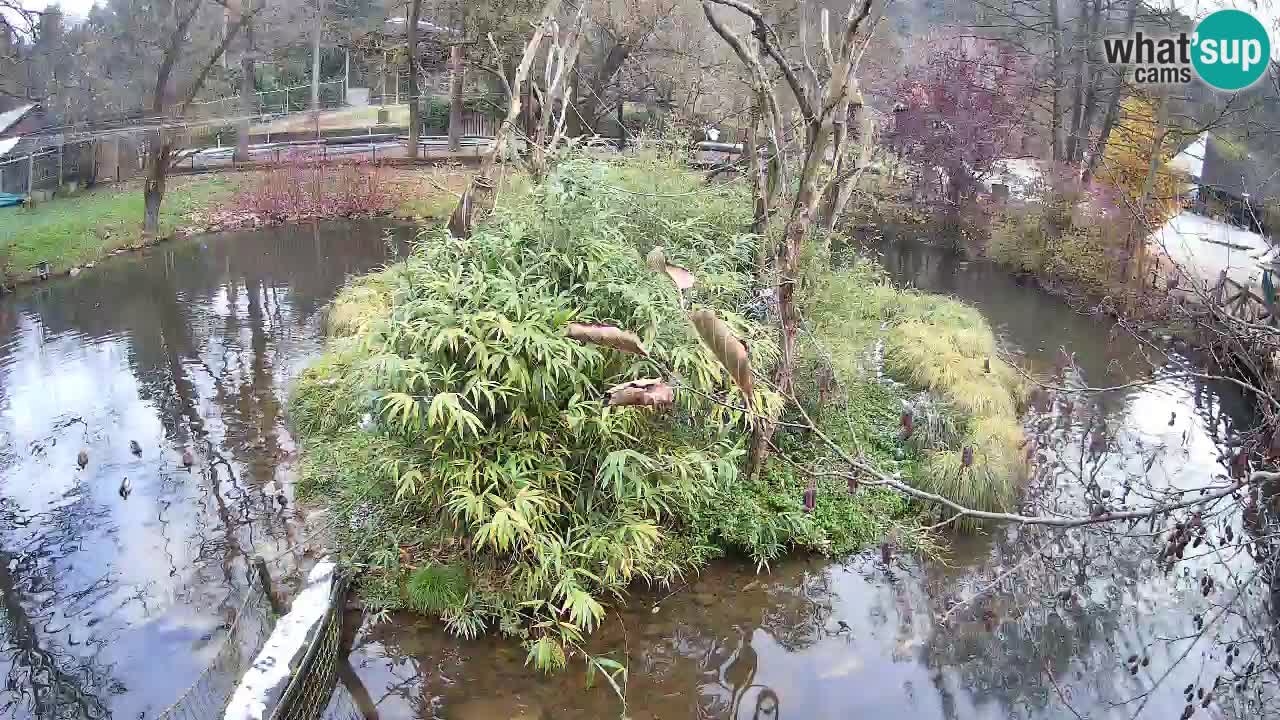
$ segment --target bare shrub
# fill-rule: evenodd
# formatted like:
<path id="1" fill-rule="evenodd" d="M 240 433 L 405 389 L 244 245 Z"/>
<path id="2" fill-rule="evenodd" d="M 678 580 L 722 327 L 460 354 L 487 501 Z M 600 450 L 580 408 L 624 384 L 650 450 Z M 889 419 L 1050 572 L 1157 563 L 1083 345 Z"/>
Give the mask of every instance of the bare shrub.
<path id="1" fill-rule="evenodd" d="M 394 184 L 389 168 L 364 160 L 324 161 L 313 153 L 295 152 L 290 155 L 285 163 L 264 173 L 232 199 L 234 211 L 267 223 L 288 222 L 306 219 L 378 215 L 390 212 L 394 207 Z"/>

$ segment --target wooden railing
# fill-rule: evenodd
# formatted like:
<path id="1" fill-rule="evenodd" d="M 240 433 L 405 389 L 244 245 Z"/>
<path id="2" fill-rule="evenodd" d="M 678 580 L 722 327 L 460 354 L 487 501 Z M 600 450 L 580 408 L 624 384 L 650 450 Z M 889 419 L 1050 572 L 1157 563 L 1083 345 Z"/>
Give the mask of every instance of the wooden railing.
<path id="1" fill-rule="evenodd" d="M 1234 318 L 1250 323 L 1270 321 L 1272 312 L 1265 299 L 1255 292 L 1250 285 L 1242 284 L 1228 277 L 1226 270 L 1223 270 L 1212 290 L 1210 298 L 1214 306 Z"/>

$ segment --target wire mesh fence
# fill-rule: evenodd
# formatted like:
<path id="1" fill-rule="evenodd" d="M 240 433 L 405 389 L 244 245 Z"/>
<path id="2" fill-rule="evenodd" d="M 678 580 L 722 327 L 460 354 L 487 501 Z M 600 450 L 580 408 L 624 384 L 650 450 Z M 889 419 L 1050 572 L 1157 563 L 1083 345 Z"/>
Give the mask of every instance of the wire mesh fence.
<path id="1" fill-rule="evenodd" d="M 227 702 L 244 672 L 253 662 L 273 628 L 275 620 L 267 590 L 257 581 L 251 577 L 248 591 L 229 626 L 222 644 L 212 662 L 178 699 L 156 716 L 156 720 L 215 720 L 222 717 Z"/>
<path id="2" fill-rule="evenodd" d="M 316 717 L 324 720 L 367 720 L 366 713 L 362 711 L 354 697 L 343 684 L 337 683 L 330 697 L 328 704 L 323 709 L 323 714 Z"/>
<path id="3" fill-rule="evenodd" d="M 0 158 L 0 192 L 23 194 L 38 191 L 54 191 L 73 181 L 81 186 L 91 183 L 94 165 L 93 143 L 85 141 L 79 141 L 64 144 L 56 143 L 42 147 L 28 148 L 24 154 Z"/>
<path id="4" fill-rule="evenodd" d="M 312 85 L 305 84 L 255 92 L 251 114 L 256 115 L 285 114 L 310 110 Z M 243 114 L 244 108 L 242 99 L 236 95 L 213 100 L 193 102 L 187 109 L 187 116 L 198 118 L 234 117 Z M 319 82 L 319 100 L 321 109 L 330 109 L 343 106 L 346 102 L 347 86 L 345 79 Z M 170 110 L 176 112 L 179 108 L 175 106 Z"/>
<path id="5" fill-rule="evenodd" d="M 340 576 L 334 583 L 329 609 L 320 629 L 317 633 L 270 720 L 316 720 L 329 704 L 337 679 L 337 667 L 341 657 L 342 609 L 345 605 L 346 579 Z"/>

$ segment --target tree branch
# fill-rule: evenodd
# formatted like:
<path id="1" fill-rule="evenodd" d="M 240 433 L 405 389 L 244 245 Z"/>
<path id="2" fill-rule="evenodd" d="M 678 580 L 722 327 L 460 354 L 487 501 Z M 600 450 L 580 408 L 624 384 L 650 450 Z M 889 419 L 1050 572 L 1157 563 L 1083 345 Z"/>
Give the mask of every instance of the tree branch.
<path id="1" fill-rule="evenodd" d="M 753 35 L 759 40 L 764 51 L 780 69 L 796 100 L 803 117 L 811 123 L 815 117 L 812 104 L 798 76 L 782 54 L 774 31 L 757 8 L 741 0 L 704 0 L 704 9 L 707 1 L 735 9 L 752 20 L 754 28 Z M 865 0 L 868 6 L 872 0 Z"/>

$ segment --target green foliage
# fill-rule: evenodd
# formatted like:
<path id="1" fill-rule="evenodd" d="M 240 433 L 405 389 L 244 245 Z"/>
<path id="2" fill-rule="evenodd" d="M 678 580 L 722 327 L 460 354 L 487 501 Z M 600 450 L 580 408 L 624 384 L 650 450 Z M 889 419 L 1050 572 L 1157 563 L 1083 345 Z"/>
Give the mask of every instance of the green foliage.
<path id="1" fill-rule="evenodd" d="M 986 249 L 987 258 L 1017 271 L 1038 272 L 1044 268 L 1048 241 L 1045 236 L 1041 213 L 1037 205 L 1035 210 L 1028 208 L 1019 208 L 1014 212 L 995 212 L 991 220 L 990 235 Z"/>
<path id="2" fill-rule="evenodd" d="M 643 256 L 657 244 L 699 279 L 689 301 L 712 308 L 750 343 L 753 366 L 768 367 L 777 351 L 770 332 L 737 312 L 747 301 L 757 238 L 744 233 L 746 201 L 729 190 L 712 189 L 664 161 L 643 159 L 622 166 L 572 159 L 521 203 L 504 206 L 465 243 L 438 232 L 409 258 L 343 292 L 330 315 L 330 328 L 342 335 L 298 383 L 290 410 L 307 443 L 306 486 L 325 493 L 352 530 L 343 543 L 354 562 L 366 565 L 374 552 L 412 544 L 419 569 L 408 578 L 407 603 L 418 610 L 440 613 L 453 630 L 470 636 L 489 626 L 528 636 L 531 662 L 544 670 L 563 666 L 564 649 L 601 622 L 606 598 L 619 595 L 637 578 L 659 583 L 678 575 L 706 554 L 680 557 L 665 545 L 736 482 L 748 428 L 740 392 L 686 322 L 680 295 L 668 280 L 645 267 Z M 675 373 L 683 386 L 671 412 L 604 406 L 604 390 L 621 381 Z M 570 321 L 614 325 L 640 334 L 651 354 L 647 358 L 570 340 L 564 330 Z M 459 598 L 457 585 L 440 574 L 442 567 L 466 567 L 470 590 Z M 778 398 L 758 389 L 752 402 L 770 408 Z M 366 412 L 376 427 L 359 428 Z"/>
<path id="3" fill-rule="evenodd" d="M 881 434 L 868 453 L 884 471 L 901 473 L 919 487 L 986 510 L 1011 510 L 1017 487 L 1026 472 L 1021 455 L 1023 437 L 1017 417 L 1025 402 L 1025 387 L 1018 373 L 997 355 L 994 337 L 982 316 L 974 309 L 946 297 L 894 290 L 885 283 L 880 271 L 868 262 L 860 261 L 828 277 L 811 300 L 814 333 L 830 352 L 836 378 L 846 384 L 877 369 L 912 388 L 929 392 L 927 400 L 899 398 L 895 404 L 881 401 L 879 415 L 867 411 L 865 399 L 887 391 L 877 384 L 847 394 L 865 398 L 860 417 L 871 418 Z M 902 410 L 910 409 L 916 426 L 907 446 L 896 445 Z M 974 449 L 974 466 L 960 467 L 964 447 Z M 867 347 L 883 348 L 882 357 L 864 352 Z M 961 522 L 962 529 L 976 529 L 976 523 Z"/>
<path id="4" fill-rule="evenodd" d="M 466 599 L 468 586 L 465 568 L 454 565 L 428 565 L 416 569 L 410 573 L 406 587 L 407 605 L 416 611 L 423 612 L 440 613 L 448 609 L 461 607 Z"/>
<path id="5" fill-rule="evenodd" d="M 991 219 L 991 233 L 986 248 L 986 256 L 996 262 L 1016 270 L 1026 272 L 1044 272 L 1054 277 L 1066 279 L 1088 288 L 1105 291 L 1116 285 L 1118 268 L 1114 259 L 1124 244 L 1128 223 L 1113 223 L 1081 208 L 1069 218 L 1062 221 L 1067 228 L 1055 234 L 1048 233 L 1047 209 L 1037 204 L 996 212 Z"/>

